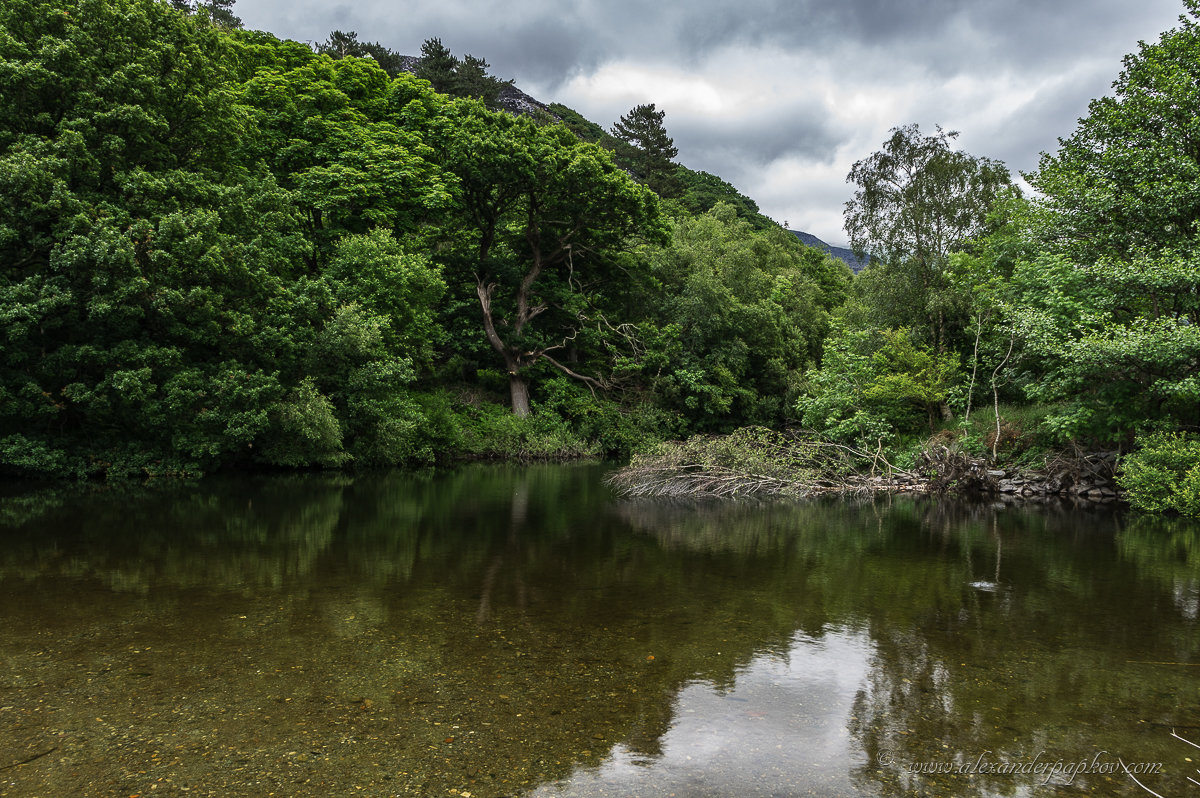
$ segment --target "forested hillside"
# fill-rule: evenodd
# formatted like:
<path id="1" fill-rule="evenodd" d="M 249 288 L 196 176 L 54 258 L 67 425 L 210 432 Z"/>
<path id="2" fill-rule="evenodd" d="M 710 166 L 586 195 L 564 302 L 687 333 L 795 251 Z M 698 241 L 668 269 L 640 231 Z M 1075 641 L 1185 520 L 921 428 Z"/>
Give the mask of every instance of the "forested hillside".
<path id="1" fill-rule="evenodd" d="M 1027 179 L 1040 196 L 1023 198 L 1004 164 L 955 149 L 955 132 L 902 126 L 852 168 L 845 226 L 855 251 L 874 260 L 855 278 L 843 262 L 802 244 L 719 177 L 681 167 L 661 109 L 641 104 L 606 129 L 562 105 L 498 111 L 506 87 L 481 57 L 455 55 L 431 38 L 415 60 L 338 30 L 316 48 L 239 27 L 230 1 L 9 0 L 0 9 L 0 472 L 62 477 L 196 474 L 227 467 L 359 467 L 431 464 L 469 457 L 624 455 L 664 440 L 755 425 L 785 428 L 914 464 L 929 440 L 1000 463 L 1031 462 L 1058 446 L 1136 450 L 1125 462 L 1126 486 L 1139 507 L 1200 511 L 1200 252 L 1200 155 L 1193 109 L 1200 106 L 1200 5 L 1189 0 L 1180 26 L 1127 58 L 1114 87 Z"/>
<path id="2" fill-rule="evenodd" d="M 844 300 L 851 277 L 841 264 L 802 246 L 784 231 L 741 218 L 736 207 L 694 200 L 702 185 L 664 201 L 643 183 L 672 176 L 675 166 L 645 159 L 637 179 L 607 151 L 562 124 L 490 110 L 482 100 L 450 97 L 402 69 L 390 74 L 373 58 L 346 57 L 237 27 L 226 2 L 192 7 L 146 0 L 13 0 L 0 7 L 0 314 L 0 469 L 11 475 L 108 476 L 198 473 L 229 466 L 284 467 L 419 464 L 466 456 L 551 456 L 623 452 L 658 437 L 788 420 L 805 370 L 816 363 L 831 311 Z"/>
<path id="3" fill-rule="evenodd" d="M 852 270 L 856 274 L 868 265 L 869 257 L 865 255 L 861 256 L 855 254 L 852 250 L 842 247 L 837 247 L 830 245 L 813 235 L 802 231 L 792 231 L 800 240 L 808 246 L 825 251 L 846 263 Z"/>

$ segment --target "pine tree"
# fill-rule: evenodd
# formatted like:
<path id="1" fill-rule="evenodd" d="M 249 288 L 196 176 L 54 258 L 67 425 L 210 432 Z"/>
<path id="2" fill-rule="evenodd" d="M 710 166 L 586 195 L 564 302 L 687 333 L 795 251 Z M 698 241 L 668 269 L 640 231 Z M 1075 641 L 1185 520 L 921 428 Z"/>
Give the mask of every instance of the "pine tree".
<path id="1" fill-rule="evenodd" d="M 344 32 L 340 30 L 334 30 L 329 35 L 325 43 L 316 45 L 317 53 L 325 54 L 337 59 L 353 56 L 362 56 L 362 46 L 358 41 L 356 32 Z"/>
<path id="2" fill-rule="evenodd" d="M 404 70 L 404 64 L 402 56 L 377 42 L 363 42 L 358 40 L 358 35 L 355 31 L 347 32 L 333 30 L 326 41 L 315 46 L 316 52 L 338 59 L 349 57 L 368 58 L 373 59 L 389 76 L 394 77 Z"/>
<path id="3" fill-rule="evenodd" d="M 242 28 L 241 19 L 233 14 L 232 8 L 237 0 L 201 0 L 196 4 L 197 10 L 203 9 L 207 11 L 209 18 L 217 25 L 224 28 Z"/>
<path id="4" fill-rule="evenodd" d="M 618 151 L 619 160 L 625 160 L 637 177 L 662 195 L 668 191 L 670 177 L 674 170 L 672 159 L 679 154 L 672 138 L 667 134 L 663 122 L 666 112 L 657 110 L 654 103 L 638 105 L 620 119 L 612 128 L 612 135 L 629 146 L 630 151 L 624 152 Z"/>
<path id="5" fill-rule="evenodd" d="M 456 89 L 458 60 L 452 55 L 449 49 L 442 44 L 439 38 L 429 38 L 423 44 L 421 50 L 421 58 L 415 70 L 416 77 L 427 80 L 437 92 L 450 95 Z"/>
<path id="6" fill-rule="evenodd" d="M 489 107 L 495 107 L 498 96 L 503 87 L 512 83 L 512 81 L 503 81 L 489 74 L 487 70 L 491 67 L 486 60 L 467 54 L 456 66 L 455 94 L 482 100 Z"/>

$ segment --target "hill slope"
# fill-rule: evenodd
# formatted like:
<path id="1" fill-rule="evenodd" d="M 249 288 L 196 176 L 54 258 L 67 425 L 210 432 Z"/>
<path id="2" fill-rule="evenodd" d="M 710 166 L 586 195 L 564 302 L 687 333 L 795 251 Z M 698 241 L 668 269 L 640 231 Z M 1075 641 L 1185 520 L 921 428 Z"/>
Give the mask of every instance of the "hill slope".
<path id="1" fill-rule="evenodd" d="M 840 247 L 835 247 L 808 233 L 793 230 L 792 233 L 808 246 L 823 250 L 844 261 L 852 270 L 856 274 L 868 265 L 868 260 L 857 257 L 851 249 Z"/>

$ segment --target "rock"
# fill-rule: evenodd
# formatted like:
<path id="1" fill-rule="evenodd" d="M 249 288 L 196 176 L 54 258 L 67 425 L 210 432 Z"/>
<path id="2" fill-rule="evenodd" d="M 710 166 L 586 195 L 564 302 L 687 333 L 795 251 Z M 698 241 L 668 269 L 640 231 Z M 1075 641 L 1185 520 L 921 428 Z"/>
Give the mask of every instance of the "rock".
<path id="1" fill-rule="evenodd" d="M 533 116 L 540 112 L 549 113 L 546 105 L 512 85 L 508 85 L 501 89 L 497 98 L 497 104 L 504 110 L 514 115 L 524 115 Z"/>
<path id="2" fill-rule="evenodd" d="M 1001 479 L 1007 476 L 1006 472 L 1002 470 L 989 470 L 985 473 L 991 478 Z"/>

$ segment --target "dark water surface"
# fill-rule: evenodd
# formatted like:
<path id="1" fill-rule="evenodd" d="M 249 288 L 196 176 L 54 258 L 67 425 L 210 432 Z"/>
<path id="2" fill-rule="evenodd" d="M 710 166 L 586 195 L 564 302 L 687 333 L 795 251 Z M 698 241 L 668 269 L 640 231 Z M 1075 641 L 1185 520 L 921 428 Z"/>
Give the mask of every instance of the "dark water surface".
<path id="1" fill-rule="evenodd" d="M 601 484 L 602 468 L 472 468 L 449 474 L 224 478 L 147 490 L 10 486 L 0 497 L 0 796 L 677 796 L 1145 796 L 1134 777 L 1162 796 L 1200 795 L 1200 749 L 1172 735 L 1200 742 L 1200 527 L 1183 522 L 1138 520 L 1105 510 L 990 507 L 905 499 L 797 504 L 679 504 L 614 499 Z"/>

